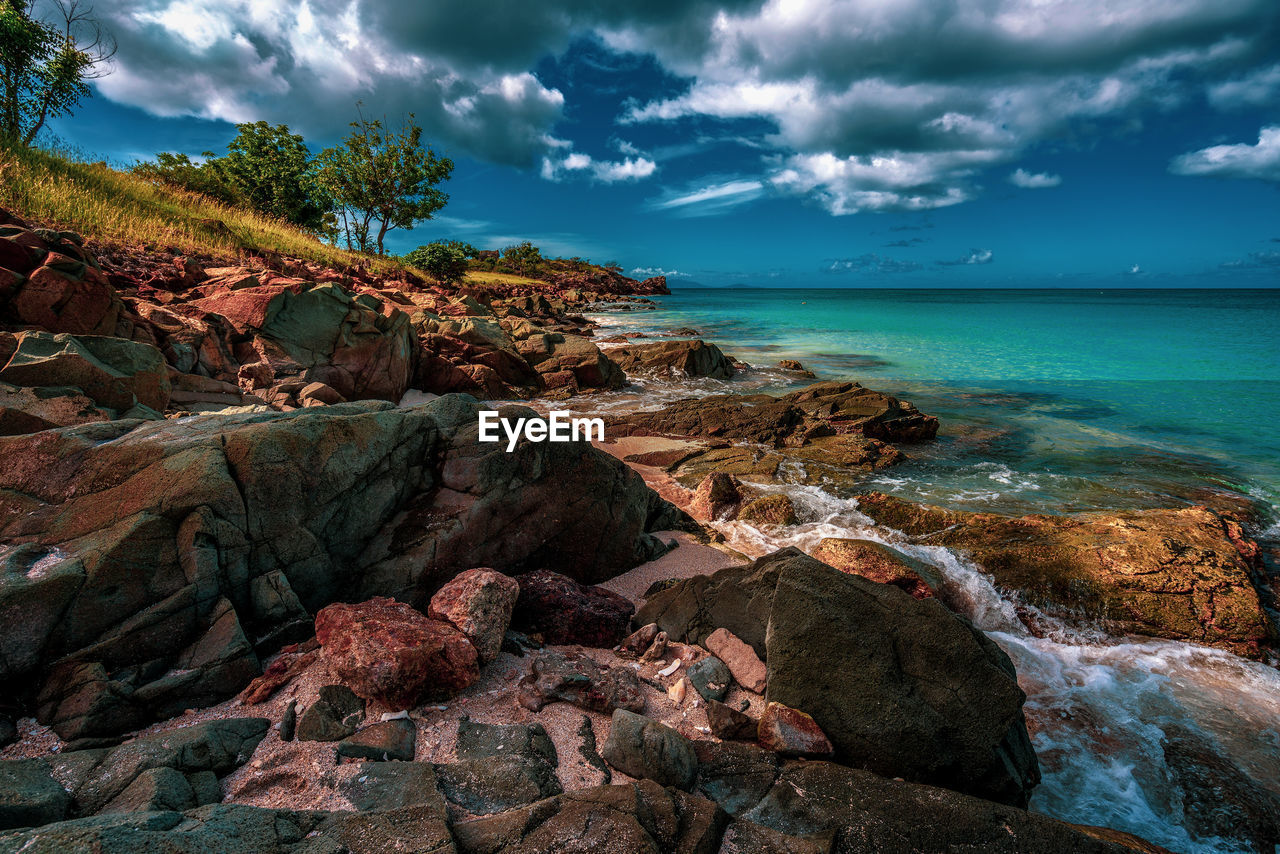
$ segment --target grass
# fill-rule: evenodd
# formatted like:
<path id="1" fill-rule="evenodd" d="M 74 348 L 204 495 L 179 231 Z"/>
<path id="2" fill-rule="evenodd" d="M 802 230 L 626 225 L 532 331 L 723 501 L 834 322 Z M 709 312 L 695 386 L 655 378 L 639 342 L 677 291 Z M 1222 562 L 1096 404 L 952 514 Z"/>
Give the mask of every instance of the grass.
<path id="1" fill-rule="evenodd" d="M 201 195 L 152 184 L 135 175 L 98 164 L 77 162 L 43 150 L 0 145 L 0 207 L 49 227 L 76 232 L 103 243 L 231 258 L 250 252 L 276 253 L 340 268 L 363 265 L 378 273 L 392 274 L 404 269 L 395 259 L 371 257 L 333 247 L 284 222 L 243 209 L 228 206 Z"/>
<path id="2" fill-rule="evenodd" d="M 465 280 L 467 284 L 484 287 L 493 286 L 522 285 L 547 286 L 546 281 L 508 273 L 489 271 L 481 271 L 471 270 L 466 273 Z"/>

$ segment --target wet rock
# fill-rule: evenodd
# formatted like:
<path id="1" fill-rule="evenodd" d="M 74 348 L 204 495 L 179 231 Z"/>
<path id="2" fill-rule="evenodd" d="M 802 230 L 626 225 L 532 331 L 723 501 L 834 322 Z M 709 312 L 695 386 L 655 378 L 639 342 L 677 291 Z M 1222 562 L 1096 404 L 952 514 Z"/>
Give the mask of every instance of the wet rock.
<path id="1" fill-rule="evenodd" d="M 561 793 L 562 789 L 554 772 L 554 768 L 540 759 L 498 755 L 477 759 L 467 759 L 452 763 L 435 765 L 435 769 L 440 789 L 450 803 L 474 815 L 488 815 L 512 809 Z"/>
<path id="2" fill-rule="evenodd" d="M 792 525 L 796 523 L 796 513 L 794 505 L 790 497 L 784 494 L 779 493 L 762 496 L 752 500 L 743 505 L 738 514 L 737 520 L 758 524 L 783 525 Z"/>
<path id="3" fill-rule="evenodd" d="M 747 497 L 748 493 L 737 477 L 722 471 L 711 471 L 698 485 L 691 500 L 690 509 L 694 516 L 702 520 L 711 521 L 734 518 L 740 505 Z"/>
<path id="4" fill-rule="evenodd" d="M 1246 839 L 1259 851 L 1270 851 L 1280 844 L 1280 795 L 1255 781 L 1252 775 L 1238 764 L 1218 745 L 1200 735 L 1179 727 L 1167 727 L 1162 748 L 1165 764 L 1180 793 L 1186 826 L 1194 836 L 1202 838 Z"/>
<path id="5" fill-rule="evenodd" d="M 711 734 L 717 738 L 755 741 L 758 723 L 748 714 L 714 700 L 707 700 L 707 725 L 711 727 Z"/>
<path id="6" fill-rule="evenodd" d="M 530 663 L 530 671 L 521 678 L 518 686 L 517 699 L 521 706 L 535 712 L 540 711 L 548 702 L 561 701 L 568 702 L 591 711 L 610 713 L 619 708 L 639 713 L 644 707 L 644 697 L 639 681 L 634 671 L 628 667 L 609 668 L 581 655 L 566 655 L 551 651 L 545 651 L 537 655 Z"/>
<path id="7" fill-rule="evenodd" d="M 744 688 L 758 694 L 764 693 L 767 685 L 767 669 L 753 649 L 726 629 L 720 627 L 707 636 L 704 642 L 707 648 L 723 662 L 735 680 Z"/>
<path id="8" fill-rule="evenodd" d="M 70 797 L 53 775 L 49 765 L 45 759 L 27 759 L 0 761 L 0 830 L 36 826 L 58 821 L 66 817 L 71 801 Z"/>
<path id="9" fill-rule="evenodd" d="M 376 761 L 399 761 L 410 762 L 414 760 L 416 749 L 416 726 L 411 719 L 393 719 L 371 724 L 339 742 L 336 751 L 338 757 Z"/>
<path id="10" fill-rule="evenodd" d="M 723 661 L 713 655 L 702 659 L 689 666 L 686 675 L 693 687 L 704 700 L 722 700 L 727 692 L 732 679 L 731 673 Z"/>
<path id="11" fill-rule="evenodd" d="M 630 345 L 609 350 L 609 355 L 626 371 L 632 373 L 667 373 L 682 377 L 709 377 L 719 379 L 731 379 L 736 373 L 733 364 L 716 345 L 697 340 L 685 341 L 668 341 Z"/>
<path id="12" fill-rule="evenodd" d="M 613 648 L 628 634 L 634 605 L 622 596 L 599 587 L 583 585 L 563 575 L 547 570 L 538 570 L 518 576 L 519 594 L 512 622 L 522 631 L 540 633 L 548 644 L 574 644 L 602 648 Z"/>
<path id="13" fill-rule="evenodd" d="M 903 553 L 874 541 L 836 538 L 823 538 L 812 554 L 814 558 L 843 572 L 855 574 L 875 582 L 893 584 L 917 599 L 930 598 L 942 584 L 941 575 L 936 569 Z"/>
<path id="14" fill-rule="evenodd" d="M 331 742 L 346 738 L 355 732 L 364 715 L 364 702 L 344 685 L 321 686 L 317 701 L 307 708 L 298 723 L 296 734 L 297 740 Z"/>
<path id="15" fill-rule="evenodd" d="M 859 496 L 859 509 L 878 522 L 912 535 L 919 542 L 965 550 L 1001 587 L 1017 591 L 1022 600 L 1067 619 L 1081 616 L 1108 621 L 1119 631 L 1205 643 L 1256 659 L 1272 641 L 1273 631 L 1251 578 L 1250 548 L 1244 540 L 1232 541 L 1231 521 L 1203 507 L 1018 518 L 944 510 L 876 493 Z"/>
<path id="16" fill-rule="evenodd" d="M 520 585 L 515 579 L 492 570 L 480 568 L 465 571 L 446 584 L 432 597 L 428 611 L 428 616 L 451 624 L 463 633 L 476 649 L 480 664 L 485 664 L 496 658 L 501 648 L 503 637 L 510 624 L 513 610 L 520 592 Z"/>
<path id="17" fill-rule="evenodd" d="M 570 792 L 506 813 L 456 824 L 454 830 L 459 854 L 513 854 L 527 852 L 588 850 L 597 840 L 608 840 L 612 851 L 708 854 L 715 851 L 729 817 L 712 802 L 646 780 L 633 784 L 598 787 Z M 584 838 L 584 828 L 590 828 L 591 840 Z"/>
<path id="18" fill-rule="evenodd" d="M 688 791 L 692 786 L 698 770 L 698 761 L 691 742 L 672 728 L 635 713 L 620 709 L 613 713 L 609 736 L 602 749 L 602 756 L 614 768 L 635 778 L 652 780 L 664 786 L 671 786 Z"/>
<path id="19" fill-rule="evenodd" d="M 810 378 L 815 378 L 816 376 L 812 371 L 805 368 L 800 361 L 792 359 L 781 359 L 777 364 L 778 368 L 795 374 L 801 377 Z"/>
<path id="20" fill-rule="evenodd" d="M 698 760 L 699 771 L 696 793 L 716 802 L 731 815 L 737 816 L 752 808 L 769 792 L 780 772 L 781 762 L 777 754 L 752 744 L 698 740 L 693 743 Z"/>
<path id="21" fill-rule="evenodd" d="M 322 609 L 316 616 L 316 636 L 321 646 L 322 655 L 329 668 L 356 694 L 370 700 L 377 700 L 394 709 L 410 709 L 425 698 L 447 698 L 473 683 L 480 676 L 475 649 L 461 632 L 446 622 L 429 619 L 409 606 L 385 597 L 376 597 L 358 605 L 334 604 Z"/>
<path id="22" fill-rule="evenodd" d="M 758 723 L 758 739 L 761 746 L 782 756 L 796 758 L 826 758 L 834 755 L 834 749 L 829 739 L 810 715 L 777 702 L 769 701 Z"/>

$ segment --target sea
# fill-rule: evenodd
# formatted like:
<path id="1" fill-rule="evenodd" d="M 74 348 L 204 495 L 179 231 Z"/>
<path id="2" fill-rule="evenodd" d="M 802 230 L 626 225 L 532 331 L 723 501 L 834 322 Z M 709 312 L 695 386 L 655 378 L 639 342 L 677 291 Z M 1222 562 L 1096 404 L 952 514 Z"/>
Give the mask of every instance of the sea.
<path id="1" fill-rule="evenodd" d="M 801 524 L 785 528 L 718 522 L 731 544 L 748 554 L 762 554 L 787 544 L 811 549 L 823 536 L 861 537 L 885 542 L 933 564 L 967 592 L 965 614 L 1012 657 L 1027 697 L 1026 714 L 1044 777 L 1030 808 L 1068 821 L 1129 831 L 1177 852 L 1256 852 L 1243 828 L 1243 815 L 1176 761 L 1176 745 L 1191 743 L 1220 760 L 1219 774 L 1280 799 L 1280 671 L 1221 651 L 1178 641 L 1111 637 L 1087 626 L 1059 624 L 1043 638 L 1031 635 L 1018 618 L 1016 601 L 962 554 L 912 544 L 857 511 L 856 493 L 875 490 L 951 508 L 1017 514 L 1207 505 L 1252 516 L 1254 535 L 1268 548 L 1280 542 L 1280 290 L 959 290 L 688 288 L 677 287 L 652 310 L 602 310 L 590 316 L 603 327 L 597 335 L 698 336 L 752 367 L 732 379 L 648 379 L 591 402 L 596 411 L 657 407 L 673 399 L 717 393 L 785 393 L 812 382 L 776 368 L 779 359 L 796 359 L 823 379 L 852 380 L 910 401 L 941 420 L 936 442 L 905 446 L 909 460 L 891 469 L 821 486 L 780 483 L 801 508 Z"/>

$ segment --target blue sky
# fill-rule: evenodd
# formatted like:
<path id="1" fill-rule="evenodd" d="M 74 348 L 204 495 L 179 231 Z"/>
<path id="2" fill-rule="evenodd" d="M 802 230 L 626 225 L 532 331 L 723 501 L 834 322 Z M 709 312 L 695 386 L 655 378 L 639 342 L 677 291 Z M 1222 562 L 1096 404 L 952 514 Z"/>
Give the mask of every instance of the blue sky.
<path id="1" fill-rule="evenodd" d="M 529 238 L 549 253 L 618 262 L 637 275 L 666 271 L 672 283 L 831 286 L 1255 287 L 1280 285 L 1280 4 L 1272 0 L 670 0 L 601 4 L 583 0 L 428 2 L 411 7 L 388 0 L 140 0 L 100 0 L 96 10 L 121 44 L 115 66 L 74 118 L 55 123 L 56 135 L 93 155 L 124 163 L 168 151 L 222 151 L 239 121 L 286 122 L 317 150 L 339 139 L 360 100 L 373 115 L 415 113 L 436 147 L 456 161 L 449 205 L 434 222 L 388 236 L 393 252 L 444 236 L 492 248 Z"/>

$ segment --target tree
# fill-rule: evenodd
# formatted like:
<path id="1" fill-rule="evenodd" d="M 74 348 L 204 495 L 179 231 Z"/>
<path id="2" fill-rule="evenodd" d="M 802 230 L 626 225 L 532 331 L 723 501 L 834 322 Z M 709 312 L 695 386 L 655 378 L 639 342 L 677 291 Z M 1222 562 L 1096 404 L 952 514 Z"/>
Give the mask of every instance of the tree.
<path id="1" fill-rule="evenodd" d="M 247 206 L 249 201 L 227 174 L 213 152 L 204 152 L 205 162 L 199 163 L 191 160 L 186 154 L 162 152 L 156 155 L 156 161 L 139 163 L 132 167 L 132 172 L 152 182 L 165 184 L 195 193 L 199 193 L 232 206 Z"/>
<path id="2" fill-rule="evenodd" d="M 79 0 L 50 0 L 50 21 L 35 16 L 36 0 L 0 0 L 0 141 L 12 144 L 30 145 L 51 117 L 70 114 L 83 98 L 92 94 L 86 82 L 107 74 L 117 46 L 92 16 L 92 10 L 81 6 Z"/>
<path id="3" fill-rule="evenodd" d="M 501 262 L 512 271 L 525 275 L 531 275 L 536 273 L 540 270 L 544 260 L 538 248 L 529 241 L 524 241 L 520 243 L 506 247 L 501 252 Z"/>
<path id="4" fill-rule="evenodd" d="M 246 198 L 254 209 L 313 231 L 320 230 L 334 204 L 319 184 L 309 150 L 301 136 L 291 133 L 287 125 L 272 126 L 263 121 L 237 124 L 238 135 L 228 144 L 228 154 L 216 166 Z"/>
<path id="5" fill-rule="evenodd" d="M 445 206 L 449 197 L 435 186 L 450 176 L 454 163 L 446 157 L 438 157 L 431 148 L 423 146 L 421 130 L 410 113 L 399 130 L 392 131 L 380 121 L 367 119 L 361 114 L 343 145 L 325 149 L 318 157 L 320 183 L 337 203 L 341 225 L 349 249 L 384 254 L 385 233 L 395 228 L 410 228 Z"/>
<path id="6" fill-rule="evenodd" d="M 468 260 L 477 257 L 478 251 L 474 246 L 458 241 L 437 241 L 421 246 L 406 255 L 403 260 L 410 265 L 422 269 L 442 284 L 448 284 L 460 281 L 464 276 L 468 268 Z"/>

